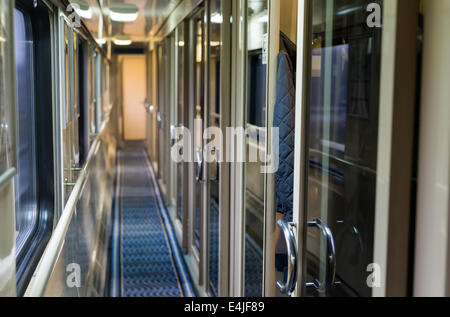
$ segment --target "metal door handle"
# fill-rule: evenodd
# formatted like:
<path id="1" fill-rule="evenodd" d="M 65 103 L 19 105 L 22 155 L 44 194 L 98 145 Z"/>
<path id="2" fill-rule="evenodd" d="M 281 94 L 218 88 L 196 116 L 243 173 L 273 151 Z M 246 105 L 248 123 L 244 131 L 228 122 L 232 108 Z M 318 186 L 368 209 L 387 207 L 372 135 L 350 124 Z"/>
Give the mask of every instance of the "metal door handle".
<path id="1" fill-rule="evenodd" d="M 308 222 L 308 228 L 317 228 L 327 241 L 327 248 L 326 271 L 326 280 L 323 282 L 319 280 L 306 284 L 306 288 L 313 288 L 322 293 L 325 293 L 333 287 L 335 283 L 336 269 L 336 255 L 334 239 L 333 235 L 330 229 L 320 218 L 314 221 Z"/>
<path id="2" fill-rule="evenodd" d="M 285 281 L 277 281 L 277 285 L 281 293 L 287 295 L 291 295 L 295 289 L 296 281 L 297 247 L 295 237 L 295 233 L 293 229 L 297 225 L 294 223 L 288 223 L 283 220 L 279 220 L 278 225 L 281 229 L 284 235 L 285 240 L 287 249 L 288 265 L 287 275 Z"/>

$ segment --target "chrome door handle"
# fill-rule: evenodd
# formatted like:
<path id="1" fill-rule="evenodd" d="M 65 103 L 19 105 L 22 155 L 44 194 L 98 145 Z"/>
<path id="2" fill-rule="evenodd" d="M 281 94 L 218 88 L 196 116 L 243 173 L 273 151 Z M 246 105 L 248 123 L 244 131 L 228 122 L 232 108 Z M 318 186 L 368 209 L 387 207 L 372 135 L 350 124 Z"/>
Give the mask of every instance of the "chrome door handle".
<path id="1" fill-rule="evenodd" d="M 308 228 L 317 228 L 320 232 L 327 240 L 327 248 L 326 271 L 326 280 L 323 282 L 319 280 L 306 284 L 306 288 L 313 288 L 322 293 L 325 293 L 333 287 L 335 283 L 336 269 L 336 255 L 334 239 L 333 235 L 330 229 L 320 218 L 314 221 L 308 222 Z"/>
<path id="2" fill-rule="evenodd" d="M 285 240 L 287 249 L 288 264 L 288 268 L 287 272 L 286 281 L 277 281 L 277 285 L 281 293 L 286 295 L 290 295 L 294 292 L 296 283 L 297 249 L 294 228 L 296 227 L 296 223 L 288 223 L 283 220 L 279 220 L 278 225 L 281 229 L 284 235 Z"/>

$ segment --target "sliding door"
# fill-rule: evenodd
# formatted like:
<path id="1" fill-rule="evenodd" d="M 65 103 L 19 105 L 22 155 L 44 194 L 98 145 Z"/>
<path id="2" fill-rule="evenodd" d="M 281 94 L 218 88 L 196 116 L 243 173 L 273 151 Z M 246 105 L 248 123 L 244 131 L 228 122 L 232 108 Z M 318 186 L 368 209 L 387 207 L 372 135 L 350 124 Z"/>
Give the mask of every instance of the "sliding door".
<path id="1" fill-rule="evenodd" d="M 298 255 L 297 262 L 298 294 L 305 296 L 339 296 L 406 295 L 407 284 L 412 167 L 412 149 L 415 97 L 415 78 L 417 33 L 417 2 L 400 1 L 369 1 L 311 0 L 300 5 L 299 14 L 304 21 L 299 27 L 299 39 L 303 39 L 299 57 L 297 82 L 303 84 L 297 87 L 297 122 L 296 137 L 296 157 L 294 213 L 294 229 L 297 233 Z M 400 55 L 403 63 L 397 62 Z"/>

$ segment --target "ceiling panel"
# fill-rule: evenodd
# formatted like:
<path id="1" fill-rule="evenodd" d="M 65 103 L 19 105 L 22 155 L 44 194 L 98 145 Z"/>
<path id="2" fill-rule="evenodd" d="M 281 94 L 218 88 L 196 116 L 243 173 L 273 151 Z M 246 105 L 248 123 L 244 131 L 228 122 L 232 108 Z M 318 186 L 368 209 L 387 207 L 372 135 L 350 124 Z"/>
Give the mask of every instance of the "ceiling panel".
<path id="1" fill-rule="evenodd" d="M 118 36 L 126 36 L 135 42 L 147 42 L 151 40 L 151 37 L 155 35 L 169 15 L 177 6 L 181 0 L 105 0 L 101 1 L 93 0 L 69 0 L 74 3 L 82 3 L 83 6 L 88 5 L 92 13 L 91 18 L 83 18 L 84 22 L 88 28 L 96 38 L 102 37 L 108 40 Z M 133 4 L 138 7 L 139 11 L 137 20 L 133 22 L 113 22 L 109 17 L 109 5 L 117 3 Z M 98 7 L 101 2 L 102 10 Z"/>

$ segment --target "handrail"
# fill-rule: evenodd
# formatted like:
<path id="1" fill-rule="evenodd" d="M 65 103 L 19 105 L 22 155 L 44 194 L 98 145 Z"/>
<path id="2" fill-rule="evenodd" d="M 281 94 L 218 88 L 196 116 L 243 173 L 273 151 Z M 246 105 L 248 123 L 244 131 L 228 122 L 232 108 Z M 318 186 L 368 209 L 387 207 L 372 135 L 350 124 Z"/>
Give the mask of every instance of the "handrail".
<path id="1" fill-rule="evenodd" d="M 98 137 L 94 142 L 89 153 L 87 161 L 79 176 L 77 181 L 67 202 L 63 212 L 48 244 L 44 252 L 33 279 L 29 286 L 25 296 L 30 297 L 40 297 L 44 296 L 47 285 L 55 267 L 64 244 L 66 235 L 70 225 L 74 211 L 81 195 L 88 173 L 92 161 L 99 151 L 102 140 Z"/>
<path id="2" fill-rule="evenodd" d="M 8 169 L 1 175 L 0 176 L 0 189 L 1 189 L 13 179 L 17 172 L 16 168 L 14 167 L 12 167 Z"/>

